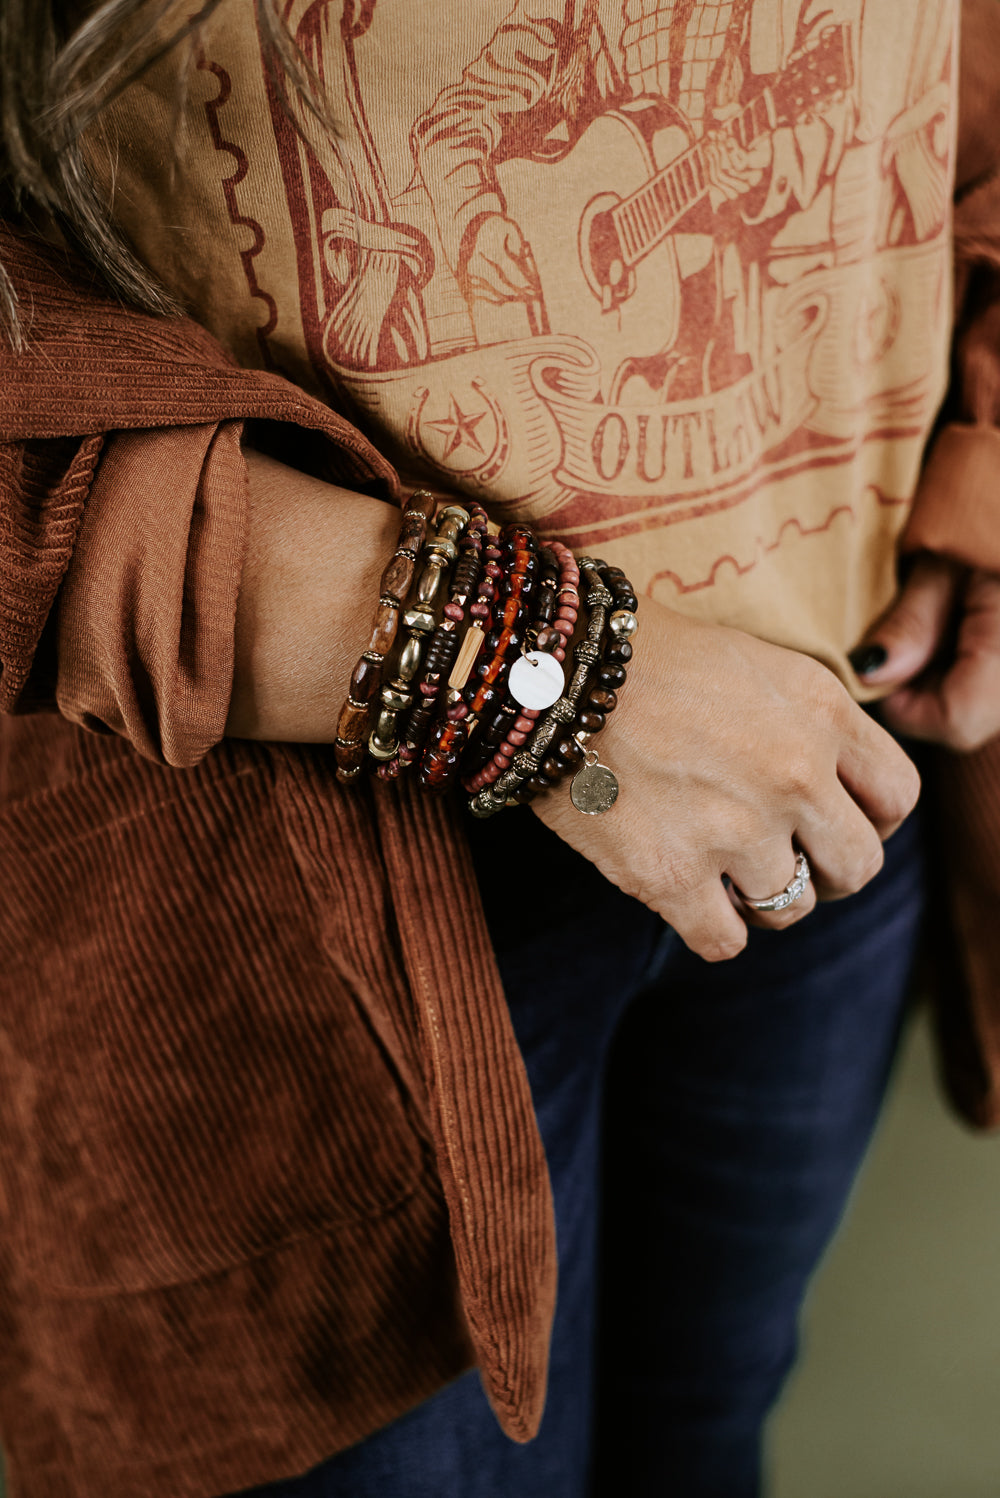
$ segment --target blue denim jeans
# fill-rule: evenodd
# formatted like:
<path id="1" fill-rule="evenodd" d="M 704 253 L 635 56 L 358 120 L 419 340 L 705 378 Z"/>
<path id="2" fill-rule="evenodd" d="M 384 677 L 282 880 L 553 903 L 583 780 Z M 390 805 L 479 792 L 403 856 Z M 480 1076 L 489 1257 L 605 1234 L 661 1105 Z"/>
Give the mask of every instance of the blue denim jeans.
<path id="1" fill-rule="evenodd" d="M 760 1491 L 760 1429 L 795 1355 L 797 1317 L 807 1282 L 838 1221 L 879 1109 L 901 1022 L 924 901 L 924 860 L 916 817 L 891 840 L 883 872 L 858 896 L 825 906 L 785 932 L 751 931 L 748 949 L 732 962 L 711 966 L 697 958 L 650 912 L 615 889 L 525 811 L 470 829 L 481 886 L 515 1027 L 524 1054 L 552 1176 L 559 1242 L 560 1281 L 546 1412 L 538 1439 L 520 1447 L 502 1437 L 473 1372 L 359 1445 L 302 1477 L 258 1490 L 254 1498 L 754 1498 Z"/>

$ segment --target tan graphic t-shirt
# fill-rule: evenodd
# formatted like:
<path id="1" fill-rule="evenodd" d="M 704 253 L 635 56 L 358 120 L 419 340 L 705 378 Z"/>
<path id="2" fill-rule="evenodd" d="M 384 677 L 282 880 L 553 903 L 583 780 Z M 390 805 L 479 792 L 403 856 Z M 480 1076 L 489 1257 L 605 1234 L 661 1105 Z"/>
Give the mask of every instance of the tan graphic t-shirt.
<path id="1" fill-rule="evenodd" d="M 545 533 L 623 566 L 641 593 L 813 654 L 850 679 L 845 657 L 894 589 L 894 550 L 947 376 L 957 0 L 305 0 L 289 0 L 288 23 L 326 91 L 337 139 L 269 84 L 249 0 L 224 0 L 201 39 L 180 106 L 176 55 L 124 94 L 103 128 L 114 166 L 114 211 L 144 256 L 243 363 L 274 369 L 351 412 L 403 471 L 482 499 L 496 519 L 527 516 Z"/>

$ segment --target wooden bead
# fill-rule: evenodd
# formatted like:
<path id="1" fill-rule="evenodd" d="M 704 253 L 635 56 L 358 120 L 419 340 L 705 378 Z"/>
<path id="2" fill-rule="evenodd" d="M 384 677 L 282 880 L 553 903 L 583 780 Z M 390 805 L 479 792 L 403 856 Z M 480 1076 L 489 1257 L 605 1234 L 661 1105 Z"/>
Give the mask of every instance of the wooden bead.
<path id="1" fill-rule="evenodd" d="M 400 614 L 399 608 L 388 601 L 384 601 L 379 603 L 368 651 L 383 657 L 387 655 L 391 649 L 398 629 Z"/>
<path id="2" fill-rule="evenodd" d="M 343 706 L 338 720 L 337 737 L 348 743 L 363 742 L 371 715 L 370 709 L 367 705 L 357 706 L 347 701 Z"/>
<path id="3" fill-rule="evenodd" d="M 364 656 L 358 662 L 351 680 L 349 695 L 356 703 L 371 704 L 375 699 L 382 685 L 384 665 L 383 661 L 373 661 Z"/>
<path id="4" fill-rule="evenodd" d="M 365 758 L 366 748 L 365 742 L 362 740 L 357 743 L 345 744 L 335 743 L 334 752 L 337 769 L 337 779 L 342 781 L 355 779 L 360 770 Z"/>
<path id="5" fill-rule="evenodd" d="M 612 712 L 617 705 L 617 697 L 614 692 L 600 687 L 595 687 L 588 695 L 588 705 L 606 714 Z"/>
<path id="6" fill-rule="evenodd" d="M 578 716 L 576 723 L 579 731 L 596 734 L 604 727 L 605 717 L 603 713 L 588 709 L 581 712 Z"/>
<path id="7" fill-rule="evenodd" d="M 397 554 L 391 561 L 382 575 L 380 592 L 402 602 L 410 590 L 415 570 L 415 562 L 411 558 Z"/>
<path id="8" fill-rule="evenodd" d="M 605 660 L 613 664 L 626 664 L 632 659 L 633 651 L 631 644 L 625 639 L 611 641 L 605 652 Z"/>
<path id="9" fill-rule="evenodd" d="M 559 760 L 566 766 L 571 767 L 580 763 L 585 758 L 585 749 L 573 738 L 567 738 L 560 741 L 555 752 Z"/>
<path id="10" fill-rule="evenodd" d="M 406 504 L 406 513 L 409 514 L 422 516 L 425 522 L 430 520 L 436 510 L 437 504 L 436 496 L 430 491 L 425 489 L 415 490 Z"/>
<path id="11" fill-rule="evenodd" d="M 408 513 L 403 520 L 397 545 L 397 550 L 411 551 L 415 554 L 419 553 L 426 537 L 427 527 L 427 519 L 416 513 Z"/>

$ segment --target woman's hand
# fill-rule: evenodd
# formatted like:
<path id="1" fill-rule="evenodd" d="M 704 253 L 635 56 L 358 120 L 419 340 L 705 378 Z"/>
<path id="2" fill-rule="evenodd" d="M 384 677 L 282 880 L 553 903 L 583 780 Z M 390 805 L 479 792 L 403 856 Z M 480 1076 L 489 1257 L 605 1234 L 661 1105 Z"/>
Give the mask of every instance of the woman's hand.
<path id="1" fill-rule="evenodd" d="M 541 819 L 621 888 L 659 913 L 694 951 L 710 961 L 732 958 L 746 945 L 746 921 L 779 928 L 805 916 L 819 898 L 836 898 L 860 890 L 882 866 L 882 843 L 915 806 L 920 778 L 906 754 L 854 701 L 831 673 L 808 658 L 731 629 L 692 621 L 644 599 L 631 674 L 617 710 L 594 745 L 619 778 L 621 790 L 616 806 L 600 817 L 579 814 L 563 790 L 531 803 Z M 808 855 L 815 882 L 801 899 L 782 912 L 758 917 L 726 888 L 725 876 L 750 899 L 767 899 L 792 879 L 797 847 Z"/>
<path id="2" fill-rule="evenodd" d="M 665 916 L 692 948 L 711 960 L 735 955 L 746 942 L 746 921 L 777 927 L 802 917 L 819 897 L 835 897 L 860 888 L 881 866 L 881 840 L 911 809 L 919 787 L 915 769 L 897 745 L 856 706 L 831 673 L 808 659 L 733 630 L 698 623 L 644 601 L 636 653 L 621 703 L 595 745 L 620 778 L 621 795 L 609 814 L 592 818 L 577 812 L 564 790 L 538 799 L 537 814 L 615 883 Z M 234 736 L 283 741 L 331 742 L 354 664 L 368 641 L 381 572 L 394 547 L 400 518 L 396 508 L 312 478 L 250 450 L 250 532 L 236 619 L 236 669 L 227 732 Z M 810 857 L 816 885 L 781 914 L 754 915 L 722 884 L 725 875 L 749 898 L 765 898 L 784 887 L 795 871 L 794 843 Z"/>
<path id="3" fill-rule="evenodd" d="M 917 557 L 896 601 L 851 657 L 865 685 L 896 688 L 882 703 L 883 718 L 894 731 L 961 751 L 974 751 L 1000 733 L 1000 577 L 987 571 L 971 570 L 952 560 L 927 553 Z"/>

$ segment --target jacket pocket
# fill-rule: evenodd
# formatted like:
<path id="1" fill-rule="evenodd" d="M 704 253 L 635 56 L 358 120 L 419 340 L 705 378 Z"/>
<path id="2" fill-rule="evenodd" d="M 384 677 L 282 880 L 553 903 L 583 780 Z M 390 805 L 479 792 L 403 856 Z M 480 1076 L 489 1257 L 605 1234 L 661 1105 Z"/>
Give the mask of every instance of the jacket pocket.
<path id="1" fill-rule="evenodd" d="M 24 1274 L 67 1292 L 134 1291 L 204 1276 L 340 1221 L 386 1213 L 411 1194 L 426 1162 L 422 1125 L 369 1018 L 364 991 L 368 978 L 324 950 L 273 800 L 267 757 L 252 754 L 240 769 L 227 750 L 192 774 L 176 774 L 115 753 L 103 771 L 7 808 L 0 816 L 3 881 L 0 897 L 0 1214 Z"/>

